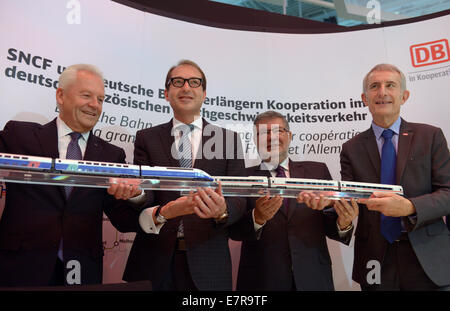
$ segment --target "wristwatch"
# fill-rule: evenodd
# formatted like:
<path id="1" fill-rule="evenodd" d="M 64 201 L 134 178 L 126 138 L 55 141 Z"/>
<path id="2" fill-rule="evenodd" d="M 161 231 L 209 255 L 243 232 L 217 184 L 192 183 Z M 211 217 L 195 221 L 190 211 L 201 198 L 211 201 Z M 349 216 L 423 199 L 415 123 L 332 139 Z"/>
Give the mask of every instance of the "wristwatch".
<path id="1" fill-rule="evenodd" d="M 156 221 L 160 224 L 166 223 L 167 221 L 167 220 L 164 216 L 160 214 L 161 208 L 158 208 L 155 214 Z"/>
<path id="2" fill-rule="evenodd" d="M 227 220 L 229 215 L 228 214 L 227 210 L 225 210 L 225 212 L 217 218 L 215 219 L 216 223 L 225 223 Z"/>

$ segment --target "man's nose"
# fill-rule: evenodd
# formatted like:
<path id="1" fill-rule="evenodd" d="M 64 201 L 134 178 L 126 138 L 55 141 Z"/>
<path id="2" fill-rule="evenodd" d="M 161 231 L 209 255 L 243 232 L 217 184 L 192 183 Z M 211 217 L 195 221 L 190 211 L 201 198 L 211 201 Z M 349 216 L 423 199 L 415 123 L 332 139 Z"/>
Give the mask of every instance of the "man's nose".
<path id="1" fill-rule="evenodd" d="M 184 82 L 184 83 L 182 87 L 182 89 L 190 89 L 191 88 L 189 84 L 189 81 L 187 80 L 185 81 Z"/>
<path id="2" fill-rule="evenodd" d="M 89 100 L 88 105 L 88 106 L 92 108 L 99 109 L 100 106 L 101 108 L 101 103 L 98 102 L 100 101 L 96 98 L 93 98 Z"/>
<path id="3" fill-rule="evenodd" d="M 384 85 L 380 85 L 380 87 L 378 89 L 377 95 L 381 97 L 385 97 L 383 96 L 386 95 L 386 87 Z"/>

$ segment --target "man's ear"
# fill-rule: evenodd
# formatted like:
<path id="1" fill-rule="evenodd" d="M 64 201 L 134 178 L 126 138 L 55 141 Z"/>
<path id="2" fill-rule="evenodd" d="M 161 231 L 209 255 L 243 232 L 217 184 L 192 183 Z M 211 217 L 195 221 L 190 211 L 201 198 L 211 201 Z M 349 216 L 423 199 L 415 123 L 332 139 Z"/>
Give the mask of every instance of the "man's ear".
<path id="1" fill-rule="evenodd" d="M 368 105 L 367 99 L 365 93 L 362 93 L 361 96 L 362 101 L 364 102 L 365 106 L 369 106 Z"/>
<path id="2" fill-rule="evenodd" d="M 64 90 L 60 88 L 58 88 L 56 92 L 56 100 L 59 106 L 61 106 L 63 103 L 63 96 Z"/>

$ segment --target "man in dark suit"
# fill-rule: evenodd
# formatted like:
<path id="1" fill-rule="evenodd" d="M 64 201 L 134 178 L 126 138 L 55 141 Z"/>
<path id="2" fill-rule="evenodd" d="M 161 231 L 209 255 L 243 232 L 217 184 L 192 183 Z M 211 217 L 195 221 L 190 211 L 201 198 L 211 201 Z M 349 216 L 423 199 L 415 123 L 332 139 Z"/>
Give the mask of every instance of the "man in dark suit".
<path id="1" fill-rule="evenodd" d="M 228 226 L 240 218 L 245 208 L 243 198 L 223 198 L 220 187 L 214 191 L 209 188 L 201 189 L 187 196 L 180 196 L 180 192 L 168 191 L 147 192 L 147 208 L 136 214 L 136 228 L 137 234 L 130 252 L 123 279 L 127 281 L 150 280 L 155 290 L 232 290 L 231 261 L 228 243 Z M 141 165 L 179 167 L 193 167 L 201 169 L 213 176 L 242 175 L 245 168 L 239 137 L 235 133 L 210 124 L 200 117 L 200 109 L 206 95 L 206 77 L 198 65 L 193 62 L 185 60 L 170 69 L 166 77 L 165 96 L 173 110 L 174 118 L 167 123 L 137 132 L 135 144 L 134 163 Z"/>
<path id="2" fill-rule="evenodd" d="M 100 189 L 7 183 L 7 193 L 4 211 L 0 223 L 0 286 L 34 286 L 101 283 L 103 250 L 102 243 L 102 225 L 103 211 L 107 213 L 119 203 L 106 190 Z M 101 114 L 104 95 L 103 77 L 97 68 L 91 65 L 80 64 L 68 67 L 60 76 L 56 97 L 59 109 L 59 117 L 44 125 L 29 122 L 9 121 L 0 133 L 0 152 L 56 158 L 66 158 L 75 153 L 78 158 L 89 160 L 116 162 L 124 163 L 125 154 L 122 149 L 108 143 L 93 135 L 91 131 Z M 137 187 L 122 186 L 115 186 L 111 193 L 124 198 L 135 195 L 138 191 Z"/>
<path id="3" fill-rule="evenodd" d="M 450 160 L 447 142 L 441 129 L 425 124 L 411 123 L 400 118 L 400 108 L 407 100 L 409 96 L 404 75 L 397 67 L 389 64 L 378 64 L 364 77 L 362 99 L 374 118 L 371 128 L 348 141 L 343 146 L 341 154 L 341 170 L 342 180 L 379 183 L 388 177 L 396 184 L 403 186 L 405 197 L 393 194 L 374 193 L 371 198 L 359 201 L 366 204 L 361 206 L 355 237 L 355 251 L 353 271 L 353 279 L 360 284 L 363 290 L 422 290 L 449 289 L 450 279 L 450 237 L 442 217 L 450 213 Z"/>
<path id="4" fill-rule="evenodd" d="M 325 236 L 349 244 L 353 228 L 352 221 L 356 216 L 358 211 L 356 201 L 344 215 L 340 216 L 331 209 L 323 211 L 323 208 L 331 203 L 322 196 L 318 201 L 313 200 L 306 194 L 302 194 L 298 201 L 308 201 L 310 208 L 294 199 L 283 199 L 277 196 L 271 198 L 267 196 L 248 200 L 248 210 L 244 218 L 232 227 L 232 239 L 243 240 L 237 282 L 237 290 L 334 290 L 330 257 Z M 262 160 L 261 165 L 247 169 L 247 176 L 272 176 L 331 180 L 331 176 L 325 163 L 306 161 L 297 162 L 289 159 L 288 150 L 292 137 L 288 123 L 281 113 L 268 111 L 258 115 L 254 121 L 258 152 Z"/>

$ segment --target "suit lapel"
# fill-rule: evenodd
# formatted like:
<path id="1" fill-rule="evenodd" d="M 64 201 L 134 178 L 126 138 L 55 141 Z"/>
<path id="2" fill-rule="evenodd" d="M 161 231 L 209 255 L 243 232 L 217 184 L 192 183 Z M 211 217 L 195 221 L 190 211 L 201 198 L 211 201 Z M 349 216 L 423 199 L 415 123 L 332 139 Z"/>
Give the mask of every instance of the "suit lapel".
<path id="1" fill-rule="evenodd" d="M 299 163 L 296 163 L 290 160 L 289 161 L 289 174 L 291 178 L 304 178 L 305 174 L 303 166 Z M 296 199 L 289 199 L 288 202 L 288 220 L 292 217 L 298 207 L 298 205 Z"/>
<path id="2" fill-rule="evenodd" d="M 259 168 L 255 171 L 256 176 L 265 176 L 271 178 L 269 177 L 273 177 L 272 176 L 269 170 L 263 170 Z"/>
<path id="3" fill-rule="evenodd" d="M 396 183 L 401 185 L 402 178 L 406 164 L 406 163 L 409 158 L 410 151 L 411 147 L 411 143 L 413 138 L 414 132 L 410 128 L 407 122 L 402 119 L 398 141 L 398 152 L 397 156 L 396 177 Z"/>
<path id="4" fill-rule="evenodd" d="M 83 160 L 90 160 L 101 161 L 105 159 L 101 156 L 103 148 L 103 147 L 99 139 L 91 132 L 89 136 Z"/>
<path id="5" fill-rule="evenodd" d="M 205 144 L 216 135 L 215 131 L 210 132 L 208 137 L 205 134 L 205 127 L 210 125 L 204 118 L 203 120 L 201 140 L 197 151 L 194 162 L 193 167 L 198 168 L 203 170 L 207 170 L 209 164 L 210 165 L 211 165 L 211 161 L 206 158 L 204 152 L 205 150 L 208 151 L 213 148 L 210 147 L 218 148 L 217 143 L 221 143 L 220 147 L 221 149 L 224 145 L 225 141 L 223 140 L 219 142 L 218 140 L 214 145 L 208 147 L 208 149 L 205 148 Z M 218 127 L 216 128 L 221 131 L 222 129 Z M 213 149 L 215 150 L 210 151 L 214 152 L 218 149 Z M 224 134 L 224 132 L 221 133 Z M 222 156 L 223 152 L 221 155 Z"/>
<path id="6" fill-rule="evenodd" d="M 55 158 L 59 158 L 58 143 L 58 136 L 56 122 L 56 117 L 54 120 L 46 124 L 39 128 L 36 132 L 37 139 L 40 145 L 41 149 L 41 156 Z"/>
<path id="7" fill-rule="evenodd" d="M 160 131 L 159 136 L 161 144 L 163 148 L 162 149 L 166 154 L 166 155 L 169 160 L 172 167 L 178 167 L 180 166 L 179 161 L 175 159 L 172 155 L 172 147 L 175 148 L 175 138 L 172 132 L 173 126 L 172 118 L 168 123 L 162 125 Z M 176 148 L 173 152 L 177 152 Z"/>
<path id="8" fill-rule="evenodd" d="M 41 148 L 41 152 L 40 156 L 55 158 L 59 158 L 58 141 L 58 134 L 56 122 L 56 117 L 54 120 L 46 124 L 39 128 L 36 132 L 37 139 L 39 143 Z M 54 186 L 62 197 L 66 198 L 65 190 L 63 186 Z"/>
<path id="9" fill-rule="evenodd" d="M 370 128 L 362 134 L 363 136 L 363 141 L 364 147 L 367 151 L 367 155 L 369 158 L 377 177 L 378 181 L 380 180 L 380 163 L 381 161 L 376 141 L 375 135 L 373 132 L 372 128 Z M 360 156 L 363 158 L 363 155 Z"/>

